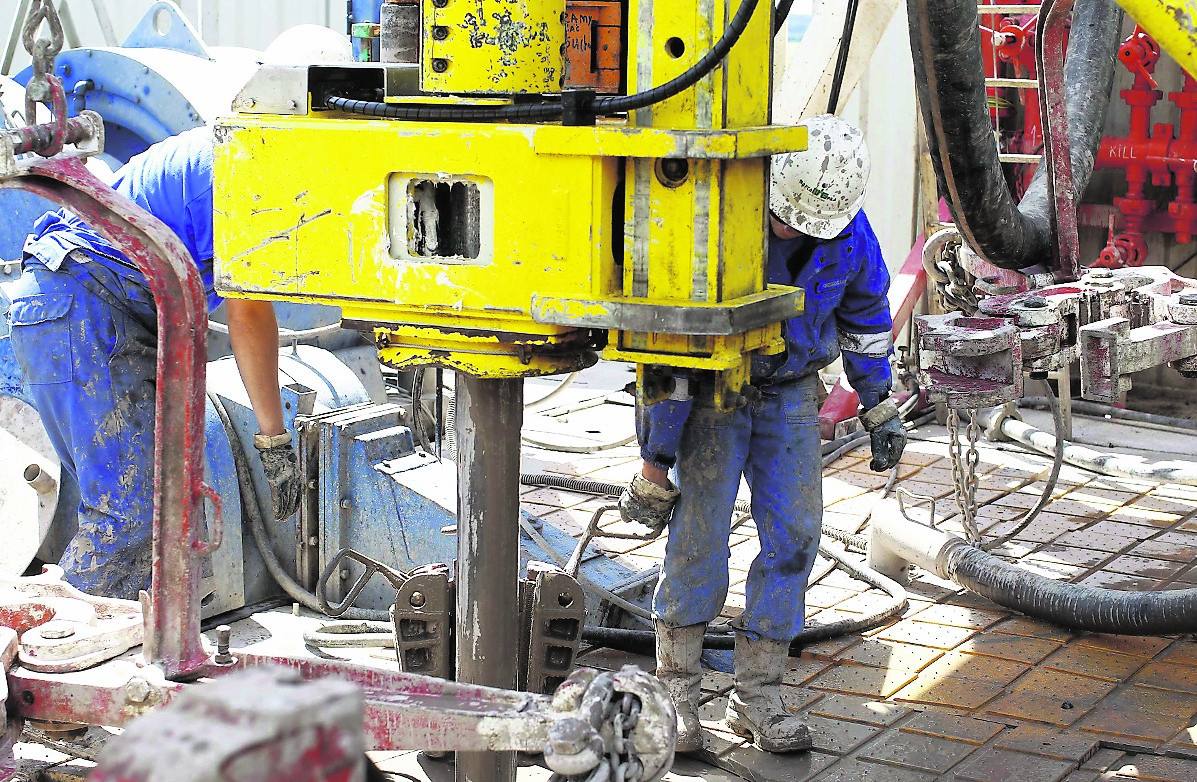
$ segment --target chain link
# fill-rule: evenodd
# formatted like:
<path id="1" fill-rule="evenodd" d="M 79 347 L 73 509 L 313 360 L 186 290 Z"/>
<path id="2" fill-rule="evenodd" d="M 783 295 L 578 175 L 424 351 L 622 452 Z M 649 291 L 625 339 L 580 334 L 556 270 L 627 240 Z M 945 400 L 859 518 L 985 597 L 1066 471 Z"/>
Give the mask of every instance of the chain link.
<path id="1" fill-rule="evenodd" d="M 52 124 L 50 136 L 47 143 L 40 144 L 36 149 L 38 154 L 47 157 L 57 155 L 65 147 L 67 131 L 67 112 L 65 92 L 60 79 L 54 74 L 56 56 L 63 49 L 64 33 L 61 20 L 52 0 L 33 0 L 22 31 L 22 43 L 32 62 L 32 75 L 26 86 L 24 121 L 28 127 L 37 125 L 37 103 L 45 103 L 50 107 Z M 35 38 L 44 24 L 50 37 Z"/>
<path id="2" fill-rule="evenodd" d="M 593 721 L 592 726 L 606 740 L 605 753 L 595 768 L 584 774 L 571 776 L 555 773 L 550 777 L 550 782 L 642 782 L 644 767 L 635 747 L 632 735 L 639 721 L 642 705 L 639 698 L 629 693 L 619 693 L 613 691 L 599 718 Z M 603 725 L 610 725 L 609 730 L 604 730 Z"/>
<path id="3" fill-rule="evenodd" d="M 977 313 L 979 298 L 976 293 L 975 279 L 960 265 L 957 252 L 949 250 L 944 257 L 936 261 L 936 267 L 942 274 L 936 278 L 936 290 L 945 309 L 958 310 L 969 316 Z"/>
<path id="4" fill-rule="evenodd" d="M 979 453 L 977 446 L 981 433 L 976 410 L 969 410 L 969 420 L 965 434 L 967 447 L 961 444 L 959 428 L 959 411 L 949 408 L 947 422 L 950 443 L 949 448 L 953 477 L 953 494 L 961 516 L 963 530 L 968 541 L 975 544 L 980 541 L 980 534 L 976 520 L 977 510 L 976 493 L 978 485 L 977 469 L 979 464 Z"/>

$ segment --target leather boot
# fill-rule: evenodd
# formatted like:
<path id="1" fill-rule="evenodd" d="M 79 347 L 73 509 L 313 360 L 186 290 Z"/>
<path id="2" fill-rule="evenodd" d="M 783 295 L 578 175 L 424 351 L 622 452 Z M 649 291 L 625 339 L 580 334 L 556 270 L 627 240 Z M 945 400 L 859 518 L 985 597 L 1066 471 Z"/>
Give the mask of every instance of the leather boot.
<path id="1" fill-rule="evenodd" d="M 701 659 L 703 638 L 706 628 L 706 624 L 697 624 L 673 629 L 659 621 L 655 622 L 656 640 L 657 678 L 664 684 L 676 709 L 677 719 L 677 736 L 676 751 L 680 753 L 696 752 L 703 747 L 702 732 L 697 711 L 702 679 Z"/>
<path id="2" fill-rule="evenodd" d="M 809 729 L 801 720 L 787 712 L 782 702 L 780 688 L 782 677 L 787 667 L 789 644 L 767 639 L 754 640 L 742 633 L 736 633 L 734 660 L 734 689 L 729 699 L 726 714 L 726 723 L 735 733 L 751 740 L 762 750 L 773 753 L 787 753 L 808 750 L 813 745 Z"/>

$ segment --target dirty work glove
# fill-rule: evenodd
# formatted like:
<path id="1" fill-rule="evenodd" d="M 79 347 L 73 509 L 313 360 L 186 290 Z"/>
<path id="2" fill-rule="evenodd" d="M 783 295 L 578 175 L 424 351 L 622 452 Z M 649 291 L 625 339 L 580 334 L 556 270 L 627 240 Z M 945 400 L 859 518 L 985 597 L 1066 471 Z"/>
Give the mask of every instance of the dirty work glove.
<path id="1" fill-rule="evenodd" d="M 887 399 L 867 411 L 859 418 L 870 435 L 872 457 L 869 468 L 880 473 L 897 466 L 908 439 L 896 406 Z"/>
<path id="2" fill-rule="evenodd" d="M 642 524 L 655 532 L 663 529 L 669 522 L 675 504 L 680 493 L 674 486 L 662 487 L 637 474 L 619 498 L 619 508 L 623 521 Z"/>
<path id="3" fill-rule="evenodd" d="M 254 435 L 254 446 L 258 450 L 266 479 L 271 491 L 273 516 L 278 521 L 284 521 L 298 510 L 300 498 L 300 483 L 296 456 L 292 444 L 290 434 L 283 433 L 278 435 Z"/>

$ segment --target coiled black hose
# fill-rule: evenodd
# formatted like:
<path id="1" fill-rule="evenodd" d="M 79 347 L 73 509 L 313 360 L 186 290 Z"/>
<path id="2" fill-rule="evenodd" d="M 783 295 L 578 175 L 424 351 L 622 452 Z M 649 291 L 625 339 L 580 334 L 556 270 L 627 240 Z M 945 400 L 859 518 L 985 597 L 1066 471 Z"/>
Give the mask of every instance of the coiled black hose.
<path id="1" fill-rule="evenodd" d="M 419 121 L 455 121 L 472 122 L 511 121 L 528 122 L 558 120 L 565 114 L 561 101 L 497 106 L 477 105 L 452 105 L 389 104 L 384 102 L 355 100 L 331 95 L 326 101 L 328 108 L 350 113 L 382 118 Z M 739 7 L 721 37 L 696 63 L 673 79 L 643 92 L 622 96 L 601 97 L 594 100 L 590 110 L 597 115 L 607 115 L 642 109 L 675 96 L 711 73 L 726 56 L 742 35 L 760 0 L 741 0 Z"/>
<path id="2" fill-rule="evenodd" d="M 1020 204 L 1015 205 L 1001 167 L 986 99 L 977 0 L 909 0 L 907 7 L 916 89 L 941 194 L 945 197 L 961 234 L 982 258 L 1002 268 L 1021 269 L 1050 261 L 1053 251 L 1050 226 L 1051 208 L 1047 195 L 1046 166 L 1041 164 Z M 1072 21 L 1065 71 L 1073 183 L 1078 195 L 1083 192 L 1091 174 L 1113 81 L 1123 11 L 1112 0 L 1090 0 L 1078 4 Z"/>

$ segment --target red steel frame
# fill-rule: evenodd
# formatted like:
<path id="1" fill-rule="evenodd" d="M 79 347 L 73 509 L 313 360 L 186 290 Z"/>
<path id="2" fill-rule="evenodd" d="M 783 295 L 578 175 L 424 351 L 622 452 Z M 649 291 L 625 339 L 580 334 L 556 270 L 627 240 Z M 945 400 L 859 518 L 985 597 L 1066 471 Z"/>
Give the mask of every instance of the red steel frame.
<path id="1" fill-rule="evenodd" d="M 147 278 L 158 316 L 158 354 L 156 384 L 153 504 L 152 583 L 149 594 L 141 595 L 145 621 L 144 651 L 147 661 L 159 665 L 168 679 L 182 680 L 194 677 L 208 661 L 200 633 L 200 603 L 198 593 L 198 554 L 207 545 L 198 539 L 198 521 L 202 508 L 203 449 L 207 310 L 199 274 L 184 245 L 169 228 L 91 174 L 80 159 L 71 156 L 36 160 L 11 177 L 0 180 L 0 188 L 25 190 L 64 206 L 86 221 L 128 257 Z"/>

